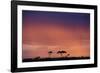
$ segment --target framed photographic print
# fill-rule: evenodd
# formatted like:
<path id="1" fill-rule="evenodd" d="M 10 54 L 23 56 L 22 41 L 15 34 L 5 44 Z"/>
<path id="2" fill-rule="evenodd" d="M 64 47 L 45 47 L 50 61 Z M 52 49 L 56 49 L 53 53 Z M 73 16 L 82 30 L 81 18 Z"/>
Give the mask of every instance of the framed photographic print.
<path id="1" fill-rule="evenodd" d="M 51 3 L 42 2 L 22 1 L 11 1 L 11 71 L 13 72 L 32 71 L 52 70 L 63 69 L 82 68 L 93 67 L 97 67 L 97 6 L 93 5 L 87 5 L 71 4 Z"/>

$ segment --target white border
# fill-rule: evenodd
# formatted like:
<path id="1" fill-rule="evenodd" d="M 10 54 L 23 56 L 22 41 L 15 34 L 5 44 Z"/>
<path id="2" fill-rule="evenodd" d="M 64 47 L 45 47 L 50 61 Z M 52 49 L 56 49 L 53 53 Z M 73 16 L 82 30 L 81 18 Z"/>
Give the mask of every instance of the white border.
<path id="1" fill-rule="evenodd" d="M 27 6 L 23 5 L 25 6 L 21 5 L 18 5 L 18 11 L 17 9 L 18 18 L 17 16 L 18 24 L 18 28 L 17 29 L 18 33 L 17 31 L 18 43 L 17 41 L 18 46 L 17 44 L 18 49 L 17 54 L 18 54 L 17 59 L 18 68 L 33 67 L 39 67 L 48 66 L 52 66 L 67 65 L 72 65 L 85 64 L 89 64 L 94 63 L 94 10 L 92 9 L 83 9 L 69 8 L 62 8 L 58 7 L 60 8 L 56 7 L 46 7 L 40 6 L 42 7 L 38 6 Z M 91 48 L 90 53 L 90 59 L 88 60 L 74 60 L 68 61 L 70 60 L 66 61 L 67 60 L 59 61 L 52 61 L 38 62 L 30 62 L 24 63 L 26 62 L 22 63 L 22 10 L 28 10 L 43 11 L 47 11 L 62 12 L 67 12 L 82 13 L 90 13 L 90 50 Z"/>

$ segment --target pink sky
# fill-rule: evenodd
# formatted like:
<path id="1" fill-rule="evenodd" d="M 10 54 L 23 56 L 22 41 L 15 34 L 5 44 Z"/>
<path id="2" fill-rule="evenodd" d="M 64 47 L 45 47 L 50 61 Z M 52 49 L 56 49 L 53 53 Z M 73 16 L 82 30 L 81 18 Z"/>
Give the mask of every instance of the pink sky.
<path id="1" fill-rule="evenodd" d="M 54 53 L 50 56 L 53 57 L 60 57 L 60 55 L 55 53 L 58 52 L 56 51 L 63 50 L 69 53 L 71 57 L 72 56 L 75 57 L 86 56 L 90 56 L 90 32 L 88 28 L 80 26 L 70 27 L 72 26 L 64 27 L 63 27 L 59 25 L 57 26 L 51 25 L 48 23 L 49 25 L 42 26 L 42 25 L 37 26 L 35 25 L 36 26 L 32 25 L 27 25 L 23 27 L 23 49 L 22 54 L 23 52 L 23 58 L 33 58 L 38 56 L 43 57 L 48 57 L 49 55 L 48 56 L 48 51 L 53 51 Z M 66 55 L 65 53 L 64 56 Z"/>

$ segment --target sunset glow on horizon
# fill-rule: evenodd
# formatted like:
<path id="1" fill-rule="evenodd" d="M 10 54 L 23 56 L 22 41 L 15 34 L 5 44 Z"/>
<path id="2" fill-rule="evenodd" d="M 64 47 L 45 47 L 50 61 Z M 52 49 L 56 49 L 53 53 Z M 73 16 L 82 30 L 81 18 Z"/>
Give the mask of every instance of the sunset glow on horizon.
<path id="1" fill-rule="evenodd" d="M 77 13 L 57 12 L 39 11 L 25 11 L 25 9 L 22 13 L 23 20 L 22 33 L 22 44 L 23 48 L 22 49 L 22 53 L 23 59 L 30 58 L 34 58 L 40 56 L 42 58 L 49 57 L 49 56 L 48 52 L 51 51 L 54 53 L 50 56 L 54 58 L 59 57 L 61 57 L 61 55 L 56 53 L 60 50 L 63 50 L 67 52 L 67 53 L 66 53 L 62 55 L 65 56 L 68 54 L 70 54 L 69 57 L 81 57 L 81 56 L 85 57 L 89 57 L 90 55 L 90 15 L 87 13 Z"/>

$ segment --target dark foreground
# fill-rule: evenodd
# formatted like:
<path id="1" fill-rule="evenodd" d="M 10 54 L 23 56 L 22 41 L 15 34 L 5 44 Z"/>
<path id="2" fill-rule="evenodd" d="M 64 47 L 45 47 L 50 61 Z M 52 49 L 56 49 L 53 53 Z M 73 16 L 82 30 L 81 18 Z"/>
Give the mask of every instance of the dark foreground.
<path id="1" fill-rule="evenodd" d="M 90 57 L 66 57 L 54 58 L 43 58 L 37 57 L 35 58 L 30 58 L 24 59 L 21 61 L 26 62 L 32 62 L 45 61 L 51 61 L 64 60 L 79 60 L 90 59 Z"/>

